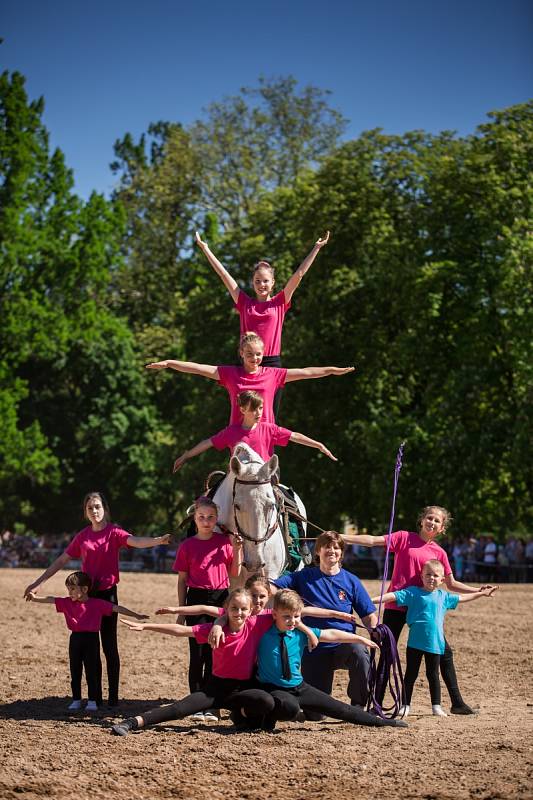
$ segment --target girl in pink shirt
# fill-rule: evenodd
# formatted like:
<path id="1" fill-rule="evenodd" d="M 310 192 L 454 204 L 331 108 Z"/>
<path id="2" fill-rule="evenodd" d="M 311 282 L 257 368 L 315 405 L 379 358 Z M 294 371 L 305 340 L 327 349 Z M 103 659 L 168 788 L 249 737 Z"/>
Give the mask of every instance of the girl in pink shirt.
<path id="1" fill-rule="evenodd" d="M 237 400 L 241 415 L 241 424 L 229 426 L 211 437 L 200 442 L 189 450 L 184 452 L 174 463 L 173 472 L 179 470 L 185 462 L 213 447 L 219 450 L 229 448 L 231 454 L 239 441 L 247 444 L 266 462 L 273 453 L 275 445 L 286 446 L 289 442 L 293 442 L 311 447 L 316 448 L 333 460 L 338 461 L 325 445 L 300 433 L 291 431 L 271 423 L 262 423 L 262 418 L 264 405 L 262 396 L 256 392 L 251 390 L 239 393 Z"/>
<path id="2" fill-rule="evenodd" d="M 178 575 L 177 590 L 179 607 L 202 604 L 222 605 L 227 597 L 230 578 L 239 576 L 242 559 L 242 544 L 239 538 L 215 532 L 219 507 L 208 497 L 199 497 L 195 503 L 194 520 L 197 531 L 196 535 L 184 540 L 178 549 L 173 569 Z M 191 693 L 202 691 L 211 677 L 212 661 L 211 647 L 190 637 L 189 641 L 190 655 L 188 679 Z M 183 618 L 180 614 L 178 623 L 185 621 L 189 624 L 199 621 L 187 616 Z M 209 617 L 205 616 L 200 622 L 207 622 Z"/>
<path id="3" fill-rule="evenodd" d="M 313 263 L 320 250 L 329 242 L 329 230 L 325 237 L 317 240 L 311 251 L 289 279 L 283 290 L 272 297 L 275 281 L 274 269 L 267 261 L 261 260 L 254 266 L 252 284 L 256 296 L 254 300 L 239 288 L 238 284 L 212 252 L 206 242 L 202 241 L 197 231 L 196 242 L 227 289 L 239 313 L 241 336 L 248 332 L 258 333 L 265 345 L 264 366 L 272 366 L 281 367 L 281 342 L 282 328 L 286 311 L 290 308 L 292 296 L 304 276 Z"/>
<path id="4" fill-rule="evenodd" d="M 264 343 L 256 333 L 248 333 L 241 337 L 239 352 L 243 362 L 243 367 L 229 366 L 214 366 L 174 360 L 165 360 L 148 364 L 146 368 L 155 370 L 172 369 L 181 372 L 199 375 L 216 381 L 227 389 L 231 403 L 230 425 L 240 424 L 241 416 L 236 398 L 240 392 L 247 390 L 257 391 L 263 398 L 264 403 L 263 422 L 275 422 L 273 407 L 274 396 L 277 389 L 290 382 L 306 379 L 326 377 L 332 375 L 339 376 L 354 371 L 354 367 L 309 367 L 297 369 L 287 369 L 262 366 L 264 351 Z"/>
<path id="5" fill-rule="evenodd" d="M 224 606 L 228 619 L 225 629 L 225 640 L 213 653 L 212 673 L 203 690 L 195 692 L 175 703 L 145 712 L 140 716 L 127 719 L 111 728 L 114 734 L 124 736 L 129 732 L 165 721 L 181 718 L 214 709 L 227 708 L 244 708 L 247 716 L 262 719 L 274 709 L 274 699 L 266 692 L 254 687 L 252 676 L 259 640 L 272 624 L 272 616 L 251 616 L 251 598 L 246 589 L 236 589 L 229 595 Z M 123 622 L 137 632 L 147 630 L 176 636 L 193 638 L 199 643 L 206 643 L 211 624 L 203 624 L 190 626 L 179 624 L 142 624 Z"/>
<path id="6" fill-rule="evenodd" d="M 393 592 L 411 586 L 422 586 L 421 576 L 423 566 L 429 559 L 437 559 L 443 565 L 445 585 L 449 591 L 467 594 L 479 592 L 479 588 L 466 585 L 454 578 L 446 552 L 435 540 L 439 535 L 444 534 L 452 516 L 446 509 L 439 506 L 426 506 L 419 515 L 419 532 L 398 531 L 391 534 L 390 549 L 395 555 L 393 571 L 388 591 Z M 445 650 L 440 660 L 440 670 L 451 699 L 451 713 L 465 715 L 475 713 L 463 700 L 458 686 L 451 647 L 445 639 Z M 387 602 L 382 622 L 389 627 L 397 641 L 406 622 L 407 611 L 406 607 L 398 607 L 395 602 Z M 367 547 L 387 547 L 388 536 L 353 535 L 347 534 L 342 537 L 347 542 Z M 383 698 L 377 698 L 380 704 Z"/>
<path id="7" fill-rule="evenodd" d="M 72 702 L 67 708 L 72 711 L 82 709 L 81 692 L 81 680 L 84 667 L 88 690 L 88 701 L 85 707 L 87 711 L 96 711 L 98 707 L 98 698 L 101 687 L 101 669 L 99 647 L 99 633 L 103 619 L 114 613 L 121 613 L 142 620 L 148 617 L 102 599 L 88 597 L 92 582 L 89 576 L 80 570 L 69 575 L 65 582 L 70 597 L 38 596 L 31 590 L 26 596 L 26 600 L 38 603 L 54 603 L 58 613 L 63 613 L 68 627 L 71 632 L 69 643 L 69 655 L 72 695 Z"/>
<path id="8" fill-rule="evenodd" d="M 79 532 L 64 551 L 25 591 L 26 596 L 68 564 L 73 559 L 81 559 L 81 570 L 88 574 L 92 582 L 91 596 L 118 604 L 117 585 L 119 581 L 119 550 L 125 547 L 147 548 L 169 543 L 170 535 L 152 538 L 134 536 L 110 522 L 110 510 L 106 500 L 101 492 L 91 492 L 83 499 L 83 514 L 91 524 Z M 106 660 L 109 691 L 109 707 L 115 707 L 119 701 L 120 662 L 117 639 L 117 614 L 103 618 L 100 633 L 102 647 Z M 98 703 L 102 701 L 100 684 Z"/>

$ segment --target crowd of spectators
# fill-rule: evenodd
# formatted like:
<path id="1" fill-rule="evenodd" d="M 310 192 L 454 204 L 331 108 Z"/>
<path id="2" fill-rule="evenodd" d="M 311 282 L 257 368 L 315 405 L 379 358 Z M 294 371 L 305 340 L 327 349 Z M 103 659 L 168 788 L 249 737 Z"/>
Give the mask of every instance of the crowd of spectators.
<path id="1" fill-rule="evenodd" d="M 454 574 L 458 580 L 475 583 L 506 582 L 516 583 L 533 582 L 533 540 L 511 535 L 503 543 L 499 543 L 493 535 L 487 534 L 474 538 L 461 537 L 453 539 L 445 537 L 439 542 L 447 552 Z M 22 567 L 45 568 L 62 553 L 73 537 L 67 533 L 61 537 L 15 532 L 4 530 L 0 535 L 0 567 Z M 169 572 L 174 561 L 176 550 L 175 546 L 162 545 L 148 550 L 128 548 L 121 552 L 121 570 Z M 359 548 L 355 546 L 347 546 L 344 565 L 358 574 L 362 578 L 379 578 L 383 573 L 385 554 L 384 548 Z"/>

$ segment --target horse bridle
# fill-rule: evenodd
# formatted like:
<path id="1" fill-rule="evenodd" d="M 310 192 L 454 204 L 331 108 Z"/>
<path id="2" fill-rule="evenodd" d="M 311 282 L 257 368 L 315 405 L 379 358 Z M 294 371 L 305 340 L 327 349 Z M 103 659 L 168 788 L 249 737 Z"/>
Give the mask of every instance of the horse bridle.
<path id="1" fill-rule="evenodd" d="M 269 540 L 279 526 L 278 513 L 276 513 L 273 524 L 268 529 L 264 536 L 258 539 L 252 537 L 241 529 L 237 517 L 237 508 L 235 504 L 235 488 L 237 483 L 253 486 L 254 485 L 258 486 L 261 485 L 271 484 L 271 480 L 243 480 L 235 477 L 232 493 L 232 504 L 234 512 L 235 525 L 238 535 L 245 540 L 255 544 L 260 544 Z"/>

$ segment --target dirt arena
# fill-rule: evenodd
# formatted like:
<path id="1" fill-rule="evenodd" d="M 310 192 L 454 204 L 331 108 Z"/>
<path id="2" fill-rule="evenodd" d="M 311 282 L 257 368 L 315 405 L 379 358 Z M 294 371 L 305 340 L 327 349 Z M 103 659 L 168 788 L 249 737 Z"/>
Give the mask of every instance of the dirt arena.
<path id="1" fill-rule="evenodd" d="M 0 710 L 0 794 L 1 800 L 86 797 L 96 800 L 119 797 L 152 800 L 160 798 L 275 800 L 318 798 L 452 799 L 533 798 L 531 761 L 533 704 L 532 660 L 533 585 L 505 585 L 494 598 L 467 604 L 447 615 L 447 635 L 455 650 L 457 667 L 465 700 L 479 708 L 479 716 L 432 718 L 425 677 L 419 679 L 413 700 L 414 712 L 407 730 L 373 730 L 333 721 L 318 723 L 281 723 L 273 734 L 235 733 L 227 717 L 216 724 L 193 724 L 186 719 L 123 738 L 113 737 L 109 730 L 114 718 L 101 713 L 89 716 L 68 713 L 69 687 L 66 626 L 52 606 L 25 603 L 21 598 L 25 586 L 39 574 L 33 570 L 1 570 L 0 605 L 3 627 L 0 675 L 2 694 Z M 187 642 L 150 633 L 136 633 L 120 629 L 123 701 L 119 718 L 186 694 Z M 120 586 L 120 603 L 151 614 L 158 606 L 175 602 L 175 578 L 171 575 L 130 574 L 124 574 Z M 65 573 L 58 574 L 45 586 L 45 593 L 62 595 Z M 334 695 L 344 699 L 345 673 L 338 674 Z M 368 581 L 370 592 L 378 590 L 378 582 Z"/>

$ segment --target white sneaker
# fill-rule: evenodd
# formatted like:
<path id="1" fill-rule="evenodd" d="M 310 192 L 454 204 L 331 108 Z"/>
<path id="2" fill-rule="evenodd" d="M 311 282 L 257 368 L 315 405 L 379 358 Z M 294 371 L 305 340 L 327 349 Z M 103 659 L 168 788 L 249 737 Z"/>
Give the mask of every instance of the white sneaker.
<path id="1" fill-rule="evenodd" d="M 208 722 L 218 722 L 220 719 L 220 713 L 217 711 L 213 711 L 209 710 L 205 712 L 204 713 L 204 720 Z"/>
<path id="2" fill-rule="evenodd" d="M 98 710 L 98 706 L 95 700 L 89 700 L 85 706 L 85 710 L 91 712 L 96 711 Z"/>
<path id="3" fill-rule="evenodd" d="M 410 705 L 404 705 L 400 707 L 398 715 L 399 719 L 404 718 L 408 716 L 410 712 Z"/>
<path id="4" fill-rule="evenodd" d="M 432 714 L 436 716 L 446 717 L 447 713 L 443 710 L 440 704 L 434 704 L 436 705 L 432 705 Z"/>
<path id="5" fill-rule="evenodd" d="M 82 701 L 80 700 L 73 700 L 68 707 L 69 712 L 70 711 L 76 711 L 81 709 L 82 707 Z"/>
<path id="6" fill-rule="evenodd" d="M 205 720 L 205 716 L 204 712 L 198 712 L 190 716 L 190 719 L 200 722 L 204 722 Z"/>

